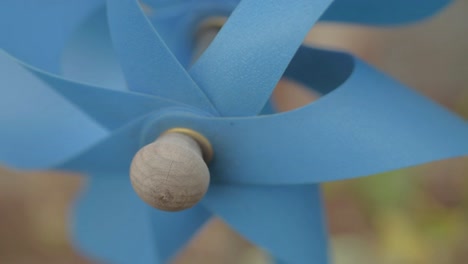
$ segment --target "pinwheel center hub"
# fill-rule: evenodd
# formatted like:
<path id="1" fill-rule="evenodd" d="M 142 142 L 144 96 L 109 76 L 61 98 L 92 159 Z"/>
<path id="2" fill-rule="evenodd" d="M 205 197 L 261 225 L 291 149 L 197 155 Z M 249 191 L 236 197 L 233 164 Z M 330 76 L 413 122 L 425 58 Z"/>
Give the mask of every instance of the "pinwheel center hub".
<path id="1" fill-rule="evenodd" d="M 140 198 L 153 207 L 166 211 L 178 211 L 190 208 L 200 201 L 206 193 L 210 182 L 210 176 L 207 164 L 212 158 L 212 148 L 210 142 L 202 135 L 193 130 L 182 128 L 176 128 L 167 131 L 152 143 L 145 146 L 136 154 L 131 164 L 130 175 L 132 185 Z"/>

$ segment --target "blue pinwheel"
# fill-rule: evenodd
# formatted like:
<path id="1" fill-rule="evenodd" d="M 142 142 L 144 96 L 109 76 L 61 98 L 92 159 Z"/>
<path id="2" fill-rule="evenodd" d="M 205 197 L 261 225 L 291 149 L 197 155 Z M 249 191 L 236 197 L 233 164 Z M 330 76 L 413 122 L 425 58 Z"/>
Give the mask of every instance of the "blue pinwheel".
<path id="1" fill-rule="evenodd" d="M 138 0 L 97 0 L 61 1 L 3 0 L 0 4 L 0 115 L 0 159 L 5 165 L 25 169 L 64 169 L 89 174 L 89 186 L 76 206 L 73 230 L 76 245 L 86 254 L 114 263 L 166 263 L 211 215 L 217 215 L 246 238 L 269 252 L 281 263 L 328 263 L 328 248 L 319 183 L 379 173 L 432 161 L 468 155 L 468 127 L 466 121 L 399 84 L 355 57 L 344 53 L 301 46 L 304 36 L 318 20 L 384 25 L 400 24 L 425 18 L 446 5 L 448 0 L 388 1 L 366 0 L 244 0 L 240 2 L 225 0 L 181 1 L 155 0 L 143 1 L 156 12 L 145 12 Z M 132 189 L 128 175 L 131 160 L 140 148 L 153 141 L 158 135 L 174 127 L 186 128 L 199 133 L 209 140 L 215 154 L 210 166 L 211 183 L 204 199 L 192 208 L 176 213 L 165 212 L 151 208 L 141 201 Z M 277 81 L 283 77 L 297 81 L 323 95 L 319 100 L 301 108 L 283 113 L 274 113 L 268 101 Z M 211 16 L 230 16 L 211 44 L 198 60 L 191 64 L 194 46 L 193 36 L 198 24 Z"/>

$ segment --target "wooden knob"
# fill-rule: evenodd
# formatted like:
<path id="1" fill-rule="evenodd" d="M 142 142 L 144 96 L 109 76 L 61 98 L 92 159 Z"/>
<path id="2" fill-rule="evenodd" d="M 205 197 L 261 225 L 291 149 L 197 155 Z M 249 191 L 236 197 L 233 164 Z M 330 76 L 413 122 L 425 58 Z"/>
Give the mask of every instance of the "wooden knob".
<path id="1" fill-rule="evenodd" d="M 206 138 L 194 131 L 186 129 L 172 129 L 161 135 L 157 140 L 138 151 L 132 162 L 130 172 L 130 176 L 133 187 L 139 196 L 147 203 L 155 208 L 167 211 L 179 211 L 189 208 L 193 206 L 202 199 L 208 189 L 210 178 L 209 170 L 206 163 L 211 157 L 211 146 Z"/>

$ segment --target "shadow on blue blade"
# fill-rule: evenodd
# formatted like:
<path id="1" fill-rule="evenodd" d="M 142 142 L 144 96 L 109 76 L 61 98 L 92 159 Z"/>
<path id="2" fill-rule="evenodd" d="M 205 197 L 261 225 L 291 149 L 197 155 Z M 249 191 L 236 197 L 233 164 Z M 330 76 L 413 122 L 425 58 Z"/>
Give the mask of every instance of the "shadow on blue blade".
<path id="1" fill-rule="evenodd" d="M 142 132 L 147 122 L 146 115 L 112 132 L 107 137 L 93 145 L 87 147 L 85 150 L 78 153 L 64 162 L 55 166 L 55 169 L 74 171 L 94 175 L 128 175 L 130 168 L 131 161 L 136 153 L 141 147 L 142 139 Z"/>
<path id="2" fill-rule="evenodd" d="M 78 1 L 74 0 L 43 0 L 39 1 L 31 0 L 2 0 L 0 3 L 0 47 L 19 59 L 27 63 L 35 66 L 47 71 L 60 74 L 60 62 L 62 51 L 67 39 L 73 31 L 87 16 L 104 4 L 104 0 L 82 0 Z"/>
<path id="3" fill-rule="evenodd" d="M 25 69 L 12 57 L 0 50 L 0 122 L 1 126 L 0 133 L 0 163 L 9 166 L 24 169 L 45 169 L 82 150 L 84 146 L 89 145 L 107 136 L 107 131 L 78 110 L 30 72 Z"/>
<path id="4" fill-rule="evenodd" d="M 145 0 L 144 2 L 151 8 L 150 12 L 147 12 L 147 16 L 172 52 L 186 69 L 188 68 L 197 54 L 196 45 L 197 39 L 197 35 L 200 25 L 207 19 L 218 17 L 228 17 L 232 11 L 238 5 L 238 0 L 217 0 L 179 1 L 171 0 L 164 4 L 159 0 Z"/>
<path id="5" fill-rule="evenodd" d="M 325 21 L 332 21 L 354 23 L 370 25 L 397 25 L 419 21 L 430 17 L 434 15 L 453 1 L 451 0 L 388 0 L 335 0 L 334 2 L 321 19 Z"/>
<path id="6" fill-rule="evenodd" d="M 194 82 L 184 68 L 178 61 L 155 30 L 141 8 L 137 0 L 122 0 L 118 1 L 108 0 L 107 5 L 109 24 L 114 47 L 117 54 L 128 85 L 129 89 L 159 96 L 197 107 L 201 109 L 213 113 L 217 112 L 201 89 Z"/>
<path id="7" fill-rule="evenodd" d="M 253 243 L 266 250 L 285 263 L 291 264 L 316 263 L 328 263 L 328 244 L 327 233 L 323 211 L 320 189 L 317 184 L 300 186 L 267 186 L 211 185 L 203 204 L 229 224 L 233 228 Z"/>
<path id="8" fill-rule="evenodd" d="M 261 184 L 302 184 L 338 180 L 370 175 L 417 165 L 438 160 L 468 155 L 468 123 L 451 112 L 384 75 L 358 59 L 348 56 L 352 63 L 348 69 L 329 67 L 330 70 L 336 70 L 336 77 L 350 76 L 340 86 L 313 103 L 293 111 L 271 115 L 241 118 L 220 118 L 198 117 L 186 114 L 167 115 L 159 121 L 161 130 L 172 127 L 180 126 L 193 129 L 205 135 L 213 145 L 215 157 L 210 166 L 211 173 L 219 175 L 214 181 L 226 183 Z M 308 72 L 313 75 L 316 67 L 326 64 L 328 59 L 338 59 L 335 52 L 322 51 L 322 56 L 315 56 L 318 51 L 311 48 L 303 47 L 294 61 L 310 67 Z M 295 76 L 296 80 L 308 85 L 309 76 Z M 310 63 L 300 61 L 323 59 L 322 63 Z M 330 87 L 322 86 L 318 90 L 327 91 Z"/>
<path id="9" fill-rule="evenodd" d="M 182 250 L 197 232 L 205 223 L 210 218 L 211 214 L 203 205 L 198 204 L 194 207 L 180 212 L 166 212 L 155 209 L 151 209 L 152 228 L 156 245 L 156 246 L 161 263 L 169 263 L 169 260 L 175 256 L 180 250 Z"/>
<path id="10" fill-rule="evenodd" d="M 149 95 L 126 91 L 118 91 L 99 87 L 91 86 L 86 84 L 71 81 L 52 75 L 26 65 L 23 66 L 49 85 L 51 89 L 56 91 L 101 125 L 111 130 L 116 129 L 148 113 L 172 106 L 182 106 L 182 104 L 161 98 Z"/>
<path id="11" fill-rule="evenodd" d="M 246 116 L 258 114 L 264 106 L 291 59 L 309 31 L 330 4 L 332 0 L 271 1 L 264 2 L 253 0 L 244 0 L 234 10 L 226 23 L 211 44 L 195 63 L 190 70 L 191 75 L 204 91 L 222 115 L 227 116 Z"/>
<path id="12" fill-rule="evenodd" d="M 116 173 L 117 174 L 99 175 L 91 175 L 88 185 L 75 205 L 72 221 L 72 227 L 73 243 L 78 250 L 88 256 L 107 263 L 118 264 L 141 263 L 164 264 L 158 261 L 155 242 L 149 214 L 150 208 L 138 198 L 131 186 L 129 178 L 126 172 Z"/>
<path id="13" fill-rule="evenodd" d="M 306 46 L 301 46 L 297 51 L 294 57 L 290 62 L 285 72 L 283 77 L 290 79 L 303 84 L 306 87 L 323 95 L 328 94 L 345 83 L 353 73 L 355 65 L 355 59 L 351 56 L 345 53 L 322 50 Z"/>
<path id="14" fill-rule="evenodd" d="M 93 13 L 82 23 L 77 27 L 68 39 L 64 47 L 61 59 L 62 76 L 69 79 L 118 90 L 127 90 L 125 79 L 114 51 L 108 26 L 106 9 L 104 6 Z"/>

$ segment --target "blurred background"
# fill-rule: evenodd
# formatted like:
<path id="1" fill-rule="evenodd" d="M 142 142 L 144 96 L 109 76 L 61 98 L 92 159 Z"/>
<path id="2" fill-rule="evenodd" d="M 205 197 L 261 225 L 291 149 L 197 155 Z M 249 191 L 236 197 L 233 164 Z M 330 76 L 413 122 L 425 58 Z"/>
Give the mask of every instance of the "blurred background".
<path id="1" fill-rule="evenodd" d="M 335 264 L 468 264 L 468 158 L 464 157 L 368 177 L 323 184 L 333 259 Z M 464 117 L 468 120 L 468 15 L 468 0 L 457 0 L 450 7 L 429 20 L 403 27 L 391 28 L 378 28 L 333 24 L 320 24 L 314 28 L 306 39 L 306 43 L 350 51 L 397 79 Z M 47 172 L 28 173 L 8 170 L 0 167 L 0 263 L 99 263 L 99 261 L 87 259 L 74 251 L 69 242 L 68 225 L 71 204 L 84 183 L 83 178 L 78 175 L 63 177 L 57 173 Z M 177 258 L 173 263 L 246 263 L 259 264 L 268 263 L 269 257 L 248 243 L 217 219 L 213 219 Z M 298 86 L 283 80 L 275 93 L 276 100 L 281 103 L 282 110 L 291 109 L 314 99 L 312 95 L 305 96 Z M 284 87 L 294 86 L 293 92 L 287 92 Z"/>

